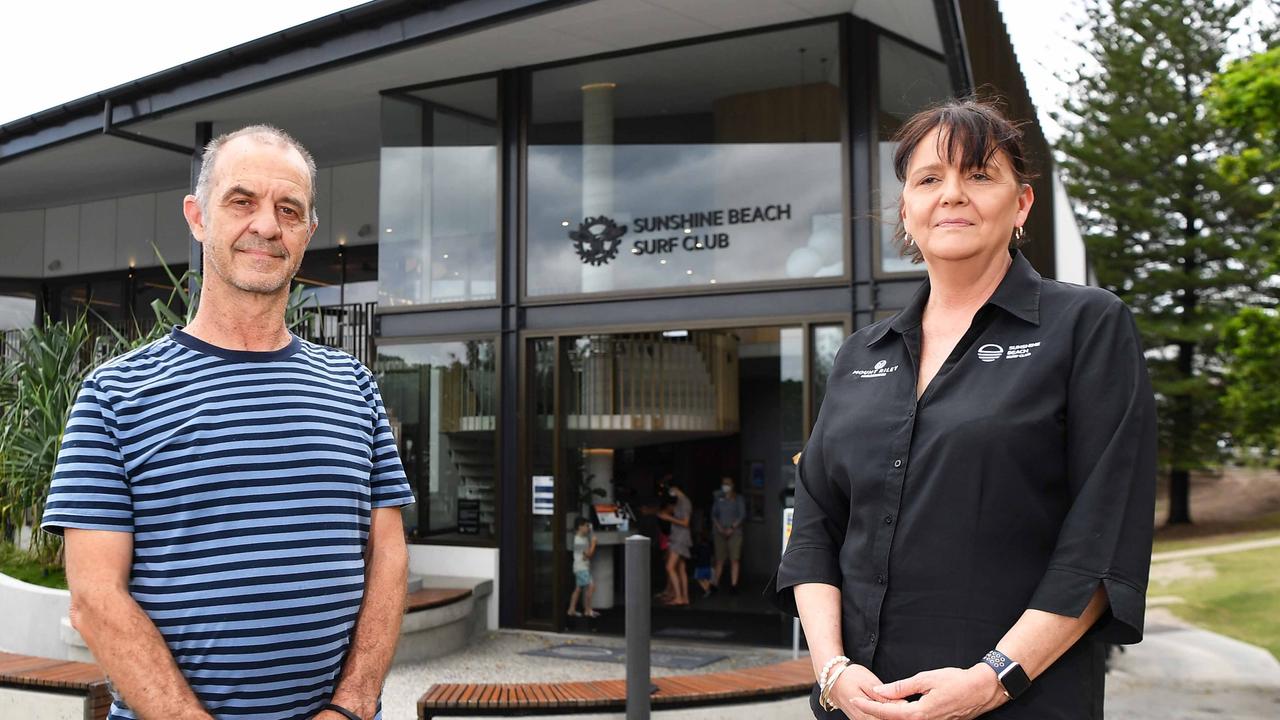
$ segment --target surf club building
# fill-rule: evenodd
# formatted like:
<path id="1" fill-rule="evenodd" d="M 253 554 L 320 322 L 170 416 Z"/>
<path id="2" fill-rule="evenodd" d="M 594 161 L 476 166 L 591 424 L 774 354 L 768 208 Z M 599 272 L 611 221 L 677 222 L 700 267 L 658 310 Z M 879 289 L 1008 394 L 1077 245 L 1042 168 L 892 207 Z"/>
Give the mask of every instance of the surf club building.
<path id="1" fill-rule="evenodd" d="M 591 516 L 602 548 L 594 565 L 601 632 L 622 630 L 621 538 L 634 529 L 656 534 L 657 489 L 668 475 L 694 500 L 696 543 L 722 478 L 731 478 L 746 502 L 742 592 L 695 600 L 692 610 L 655 610 L 654 634 L 768 643 L 789 641 L 789 627 L 759 593 L 777 563 L 797 454 L 818 411 L 835 352 L 849 332 L 901 309 L 924 274 L 900 257 L 892 241 L 897 192 L 890 137 L 907 116 L 941 99 L 982 89 L 1002 96 L 1011 115 L 1024 121 L 1040 171 L 1026 254 L 1043 275 L 1084 283 L 1085 257 L 995 0 L 377 0 L 0 126 L 0 326 L 7 331 L 92 311 L 91 320 L 124 328 L 149 323 L 151 300 L 167 298 L 173 288 L 153 246 L 176 273 L 201 261 L 180 213 L 204 144 L 218 133 L 256 122 L 278 125 L 301 140 L 318 159 L 319 227 L 298 277 L 317 306 L 306 336 L 348 350 L 376 371 L 418 502 L 404 511 L 414 573 L 490 579 L 489 626 L 563 630 L 587 621 L 568 618 L 573 520 Z"/>

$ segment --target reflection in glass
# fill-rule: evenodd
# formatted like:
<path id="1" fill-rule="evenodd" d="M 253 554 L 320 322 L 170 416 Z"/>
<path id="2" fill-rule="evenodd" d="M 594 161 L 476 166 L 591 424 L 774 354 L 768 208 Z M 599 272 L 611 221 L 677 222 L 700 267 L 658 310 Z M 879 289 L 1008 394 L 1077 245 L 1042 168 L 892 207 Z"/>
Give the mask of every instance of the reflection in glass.
<path id="1" fill-rule="evenodd" d="M 496 299 L 497 217 L 497 161 L 498 143 L 496 81 L 490 79 L 384 95 L 382 111 L 383 143 L 380 166 L 378 301 L 384 307 L 450 302 L 482 301 Z"/>
<path id="2" fill-rule="evenodd" d="M 497 401 L 494 343 L 486 339 L 461 342 L 379 346 L 375 372 L 404 466 L 418 502 L 406 512 L 405 525 L 411 539 L 491 540 L 495 536 L 496 510 L 495 420 Z"/>
<path id="3" fill-rule="evenodd" d="M 889 141 L 901 125 L 915 113 L 952 96 L 953 91 L 947 66 L 941 58 L 927 54 L 884 36 L 878 38 L 880 77 L 879 85 L 878 150 L 878 186 L 880 199 L 877 205 L 882 219 L 879 251 L 881 272 L 922 272 L 924 268 L 901 256 L 900 248 L 893 237 L 898 217 L 898 199 L 902 189 L 893 169 L 893 159 L 897 144 Z"/>
<path id="4" fill-rule="evenodd" d="M 669 287 L 706 287 L 717 284 L 841 276 L 845 273 L 845 235 L 842 205 L 838 39 L 835 25 L 824 24 L 537 71 L 533 75 L 529 132 L 526 291 L 533 296 L 548 296 Z"/>
<path id="5" fill-rule="evenodd" d="M 536 339 L 529 342 L 530 355 L 528 392 L 529 422 L 529 476 L 524 480 L 529 486 L 530 508 L 519 510 L 528 517 L 528 536 L 522 539 L 523 565 L 527 570 L 529 591 L 526 595 L 525 622 L 549 623 L 553 621 L 555 584 L 554 539 L 555 511 L 554 494 L 555 480 L 554 435 L 555 421 L 555 341 L 551 339 Z M 543 495 L 548 488 L 553 493 L 549 508 Z"/>
<path id="6" fill-rule="evenodd" d="M 824 398 L 828 381 L 834 364 L 836 355 L 845 337 L 843 325 L 836 324 L 832 325 L 818 325 L 811 328 L 813 349 L 811 366 L 812 390 L 812 418 L 815 423 Z"/>

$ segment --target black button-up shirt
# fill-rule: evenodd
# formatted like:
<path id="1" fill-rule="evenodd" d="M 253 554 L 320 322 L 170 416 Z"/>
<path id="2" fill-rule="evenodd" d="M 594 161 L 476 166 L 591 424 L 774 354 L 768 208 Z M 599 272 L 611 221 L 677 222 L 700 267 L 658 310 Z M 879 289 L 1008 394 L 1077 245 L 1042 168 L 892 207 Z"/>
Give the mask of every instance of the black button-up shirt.
<path id="1" fill-rule="evenodd" d="M 799 464 L 792 534 L 773 586 L 777 605 L 794 614 L 794 585 L 817 582 L 841 588 L 844 653 L 888 682 L 940 667 L 970 667 L 992 648 L 1028 608 L 1078 618 L 1101 583 L 1111 606 L 1095 629 L 1041 676 L 1026 693 L 988 716 L 1002 718 L 1102 718 L 1102 642 L 1133 643 L 1141 639 L 1153 527 L 1156 432 L 1154 401 L 1137 330 L 1125 304 L 1106 291 L 1044 280 L 1016 250 L 1009 271 L 922 395 L 916 399 L 923 312 L 930 292 L 927 280 L 908 307 L 893 318 L 861 329 L 847 340 L 838 353 L 821 410 Z"/>

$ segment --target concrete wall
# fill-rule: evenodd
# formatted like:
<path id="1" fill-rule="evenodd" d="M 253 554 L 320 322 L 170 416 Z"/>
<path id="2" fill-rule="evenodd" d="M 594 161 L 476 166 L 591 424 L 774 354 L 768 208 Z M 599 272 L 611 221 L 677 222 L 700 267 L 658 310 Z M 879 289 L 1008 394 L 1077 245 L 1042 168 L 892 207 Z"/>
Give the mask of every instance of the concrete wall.
<path id="1" fill-rule="evenodd" d="M 155 242 L 168 265 L 187 263 L 189 232 L 181 210 L 186 188 L 43 209 L 0 213 L 0 257 L 6 258 L 1 276 L 27 278 L 57 277 L 128 269 L 131 264 L 137 267 L 159 266 L 152 246 Z M 348 245 L 374 244 L 378 239 L 378 162 L 373 161 L 320 169 L 317 174 L 317 207 L 320 223 L 311 248 L 332 248 L 342 242 Z"/>
<path id="2" fill-rule="evenodd" d="M 62 637 L 61 622 L 68 614 L 70 603 L 70 591 L 42 587 L 17 580 L 6 575 L 0 574 L 0 632 L 0 650 L 23 654 L 62 660 L 76 660 L 81 658 L 71 656 L 71 650 Z"/>
<path id="3" fill-rule="evenodd" d="M 432 545 L 409 545 L 409 572 L 416 575 L 437 576 L 451 576 L 488 579 L 494 583 L 488 606 L 487 628 L 498 629 L 499 565 L 499 553 L 497 548 L 464 547 Z"/>

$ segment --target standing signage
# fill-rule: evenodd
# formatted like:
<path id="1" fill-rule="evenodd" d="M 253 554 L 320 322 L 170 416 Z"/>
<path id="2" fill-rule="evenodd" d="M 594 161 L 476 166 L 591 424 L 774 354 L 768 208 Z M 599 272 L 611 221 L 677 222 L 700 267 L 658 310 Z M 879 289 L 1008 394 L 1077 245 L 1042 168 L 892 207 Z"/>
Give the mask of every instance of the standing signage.
<path id="1" fill-rule="evenodd" d="M 792 531 L 794 509 L 793 507 L 785 507 L 782 513 L 782 550 L 784 554 Z M 793 659 L 799 658 L 799 647 L 800 621 L 796 617 L 793 621 Z"/>

